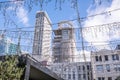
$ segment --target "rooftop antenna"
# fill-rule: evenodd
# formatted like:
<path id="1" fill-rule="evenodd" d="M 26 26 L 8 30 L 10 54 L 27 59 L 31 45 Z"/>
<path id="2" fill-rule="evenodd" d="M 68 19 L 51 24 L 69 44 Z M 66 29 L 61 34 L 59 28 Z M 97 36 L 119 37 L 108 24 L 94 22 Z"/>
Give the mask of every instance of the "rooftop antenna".
<path id="1" fill-rule="evenodd" d="M 44 0 L 40 0 L 40 11 L 44 10 L 43 9 L 43 4 Z"/>

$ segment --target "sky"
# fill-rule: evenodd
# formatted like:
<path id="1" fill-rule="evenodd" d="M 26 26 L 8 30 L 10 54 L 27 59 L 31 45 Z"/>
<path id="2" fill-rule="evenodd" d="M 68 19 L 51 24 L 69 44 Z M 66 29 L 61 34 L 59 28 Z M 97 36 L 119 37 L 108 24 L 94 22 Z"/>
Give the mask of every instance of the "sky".
<path id="1" fill-rule="evenodd" d="M 110 47 L 114 45 L 105 45 L 111 43 L 111 41 L 115 41 L 117 40 L 119 41 L 120 32 L 119 28 L 116 27 L 120 25 L 118 24 L 114 24 L 110 29 L 110 25 L 102 25 L 105 24 L 116 22 L 119 22 L 120 20 L 120 9 L 119 11 L 120 0 L 84 0 L 78 0 L 78 4 L 80 16 L 81 18 L 86 17 L 83 21 L 82 22 L 83 32 L 83 36 L 85 43 L 86 41 L 85 46 L 90 46 L 92 45 L 94 48 L 98 50 L 103 49 L 107 47 L 108 48 L 112 48 Z M 69 20 L 76 19 L 77 17 L 76 11 L 73 7 L 72 9 L 72 5 L 69 0 L 67 0 L 63 3 L 61 5 L 61 10 L 59 9 L 59 5 L 58 5 L 56 10 L 55 5 L 55 0 L 53 0 L 47 4 L 43 4 L 43 11 L 46 11 L 52 23 L 57 23 L 63 20 Z M 15 23 L 19 27 L 27 27 L 24 29 L 34 31 L 35 21 L 35 16 L 37 11 L 40 11 L 40 6 L 36 5 L 33 5 L 32 9 L 29 13 L 28 8 L 27 8 L 23 6 L 20 6 L 17 10 L 16 16 L 12 16 L 10 11 L 14 9 L 12 7 L 8 7 L 8 14 L 10 17 Z M 2 21 L 0 21 L 1 26 L 1 29 L 9 28 L 13 28 L 16 26 L 10 26 L 4 27 L 4 17 L 1 13 L 0 17 Z M 90 51 L 91 48 L 87 47 L 87 48 L 85 47 L 85 53 L 91 52 Z M 87 15 L 88 16 L 97 14 L 105 12 L 106 12 L 105 14 L 97 15 L 97 16 L 87 17 Z M 79 27 L 77 21 L 74 21 L 74 28 Z M 53 25 L 52 27 L 53 29 L 57 29 L 58 26 L 57 25 Z M 81 39 L 78 39 L 79 35 L 77 35 L 77 42 L 81 43 Z M 78 53 L 82 53 L 81 48 L 78 52 Z M 78 44 L 79 47 L 81 47 L 81 44 Z M 76 32 L 76 34 L 81 34 L 77 32 Z M 119 43 L 117 41 L 115 45 Z M 115 12 L 111 10 L 116 10 Z M 34 27 L 32 28 L 27 28 L 29 27 Z M 3 1 L 7 1 L 5 0 L 0 0 Z M 101 45 L 103 46 L 98 46 Z M 92 26 L 94 27 L 91 27 Z"/>
<path id="2" fill-rule="evenodd" d="M 37 6 L 35 5 L 31 8 L 33 9 L 29 12 L 27 7 L 21 6 L 17 9 L 16 14 L 16 16 L 10 15 L 15 13 L 13 13 L 14 11 L 14 6 L 9 6 L 7 9 L 7 15 L 8 13 L 9 17 L 6 18 L 9 18 L 10 16 L 10 20 L 11 20 L 18 26 L 16 27 L 27 27 L 22 29 L 24 29 L 29 30 L 30 30 L 34 31 L 35 21 L 35 16 L 37 11 L 40 11 L 40 7 L 38 4 Z M 70 20 L 75 19 L 77 18 L 76 11 L 73 7 L 72 9 L 72 5 L 71 2 L 67 0 L 63 3 L 61 5 L 61 10 L 59 9 L 59 5 L 57 2 L 58 7 L 57 5 L 57 9 L 56 10 L 55 4 L 55 0 L 52 0 L 52 1 L 47 4 L 47 6 L 44 2 L 43 7 L 43 11 L 46 11 L 52 23 L 52 24 L 57 23 L 63 20 Z M 91 3 L 92 5 L 93 1 L 94 0 L 78 0 L 79 10 L 80 16 L 82 17 L 87 16 L 87 10 Z M 0 22 L 1 25 L 2 23 L 1 28 L 2 30 L 2 28 L 5 29 L 14 30 L 10 28 L 15 28 L 16 26 L 14 25 L 10 26 L 12 25 L 10 25 L 6 27 L 4 27 L 4 25 L 5 19 L 3 15 L 1 13 L 0 17 L 4 20 Z M 58 26 L 56 25 L 58 24 L 52 26 L 53 29 L 57 29 Z M 75 27 L 77 26 L 76 24 L 76 20 L 75 23 Z M 34 28 L 30 28 L 28 29 L 28 27 L 32 27 Z M 6 0 L 1 0 L 4 1 L 8 1 Z M 18 4 L 17 1 L 16 4 Z"/>
<path id="3" fill-rule="evenodd" d="M 53 24 L 56 23 L 57 23 L 63 20 L 70 20 L 75 19 L 77 18 L 76 11 L 73 7 L 72 9 L 72 5 L 70 1 L 69 0 L 65 0 L 65 2 L 61 4 L 61 10 L 59 9 L 59 5 L 57 2 L 57 8 L 56 10 L 55 4 L 55 0 L 51 0 L 51 2 L 49 2 L 46 6 L 46 3 L 43 4 L 43 11 L 46 11 L 50 19 Z M 35 16 L 37 11 L 40 11 L 41 7 L 40 9 L 40 5 L 33 5 L 31 10 L 29 13 L 28 7 L 24 6 L 21 6 L 16 10 L 16 16 L 12 16 L 15 14 L 14 12 L 14 8 L 15 8 L 12 4 L 12 6 L 10 5 L 7 9 L 7 13 L 12 20 L 17 26 L 18 27 L 33 27 L 34 29 L 35 23 Z M 84 17 L 87 16 L 87 10 L 92 3 L 93 5 L 93 0 L 78 0 L 79 9 L 80 17 Z M 7 24 L 7 27 L 4 27 L 4 25 L 5 19 L 3 14 L 2 13 L 1 11 L 0 14 L 1 12 L 0 18 L 2 18 L 2 22 L 1 20 L 0 24 L 3 24 L 0 26 L 4 29 L 13 27 L 14 29 L 15 27 L 14 25 L 10 26 L 12 25 L 8 26 Z M 53 25 L 52 27 L 53 29 L 57 29 L 58 26 L 57 25 Z M 0 0 L 3 1 L 16 1 L 14 0 Z M 17 1 L 16 4 L 18 4 Z"/>
<path id="4" fill-rule="evenodd" d="M 56 10 L 55 5 L 55 1 L 53 0 L 53 1 L 48 3 L 46 7 L 45 3 L 43 6 L 43 11 L 46 11 L 49 17 L 53 24 L 56 23 L 57 23 L 63 20 L 69 20 L 77 18 L 76 14 L 76 10 L 70 7 L 72 6 L 70 2 L 66 0 L 61 6 L 61 10 L 60 10 L 58 5 Z M 89 6 L 92 2 L 92 0 L 79 0 L 79 6 L 80 16 L 83 17 L 87 15 L 87 11 L 86 11 Z M 40 10 L 40 6 L 36 6 L 34 7 L 33 8 L 33 9 L 28 16 L 29 18 L 29 23 L 30 25 L 34 25 L 35 23 L 34 24 L 35 19 L 36 11 L 39 11 Z M 52 27 L 54 28 L 53 29 L 55 28 L 56 30 L 57 25 Z M 32 18 L 31 16 L 32 14 Z"/>
<path id="5" fill-rule="evenodd" d="M 111 0 L 110 2 L 106 2 L 107 0 L 105 2 L 101 3 L 101 5 L 100 6 L 96 6 L 96 8 L 94 9 L 89 9 L 91 8 L 90 6 L 88 10 L 87 10 L 89 15 L 98 14 L 98 13 L 107 12 L 107 13 L 100 15 L 92 17 L 87 19 L 84 24 L 85 24 L 84 27 L 94 26 L 96 27 L 88 28 L 89 31 L 90 29 L 89 33 L 92 35 L 90 37 L 89 34 L 86 34 L 84 35 L 87 37 L 84 37 L 86 41 L 87 40 L 89 42 L 103 42 L 101 43 L 91 43 L 94 45 L 100 45 L 110 43 L 110 42 L 115 40 L 119 40 L 120 36 L 119 38 L 120 35 L 119 28 L 116 27 L 120 25 L 119 24 L 113 25 L 111 24 L 111 27 L 110 25 L 96 26 L 94 25 L 99 25 L 106 24 L 115 22 L 119 22 L 120 21 L 119 17 L 120 18 L 119 14 L 120 12 L 118 4 L 119 5 L 120 5 L 120 1 L 118 0 L 113 0 L 113 1 Z M 118 9 L 117 11 L 113 11 L 111 10 L 115 10 Z M 86 29 L 86 33 L 87 33 L 87 29 Z M 97 29 L 94 28 L 97 27 Z M 113 12 L 108 12 L 111 11 Z M 101 28 L 101 32 L 100 30 Z M 108 45 L 107 47 L 109 47 Z"/>

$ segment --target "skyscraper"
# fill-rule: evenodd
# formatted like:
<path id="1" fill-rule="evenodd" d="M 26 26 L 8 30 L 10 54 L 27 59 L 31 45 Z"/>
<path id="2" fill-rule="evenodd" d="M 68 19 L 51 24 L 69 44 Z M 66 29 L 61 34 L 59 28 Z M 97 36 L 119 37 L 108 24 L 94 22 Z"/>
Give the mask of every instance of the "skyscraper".
<path id="1" fill-rule="evenodd" d="M 48 57 L 50 52 L 51 42 L 51 31 L 52 33 L 51 29 L 52 31 L 51 22 L 46 12 L 42 11 L 38 11 L 40 12 L 37 12 L 36 17 L 35 29 L 34 36 L 33 49 L 33 53 L 32 53 L 34 58 L 36 58 L 36 59 L 41 61 Z"/>
<path id="2" fill-rule="evenodd" d="M 53 54 L 54 60 L 53 61 L 54 63 L 69 62 L 73 62 L 74 60 L 75 51 L 76 47 L 75 42 L 75 38 L 74 29 L 72 23 L 68 21 L 63 21 L 58 24 L 58 29 L 56 30 L 54 30 L 55 38 L 54 36 L 53 43 Z"/>
<path id="3" fill-rule="evenodd" d="M 17 54 L 17 51 L 18 45 L 14 43 L 9 39 L 5 37 L 2 35 L 0 35 L 1 39 L 0 40 L 0 55 L 13 54 Z"/>

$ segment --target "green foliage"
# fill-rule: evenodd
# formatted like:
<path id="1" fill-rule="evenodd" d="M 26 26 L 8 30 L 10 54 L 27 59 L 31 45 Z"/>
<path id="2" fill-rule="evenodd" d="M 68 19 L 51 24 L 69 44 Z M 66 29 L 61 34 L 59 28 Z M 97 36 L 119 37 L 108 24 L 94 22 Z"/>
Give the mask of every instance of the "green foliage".
<path id="1" fill-rule="evenodd" d="M 18 61 L 18 57 L 14 56 L 5 56 L 5 58 L 1 61 L 0 62 L 0 80 L 20 80 L 22 73 L 23 75 L 24 68 L 19 68 L 17 67 Z"/>

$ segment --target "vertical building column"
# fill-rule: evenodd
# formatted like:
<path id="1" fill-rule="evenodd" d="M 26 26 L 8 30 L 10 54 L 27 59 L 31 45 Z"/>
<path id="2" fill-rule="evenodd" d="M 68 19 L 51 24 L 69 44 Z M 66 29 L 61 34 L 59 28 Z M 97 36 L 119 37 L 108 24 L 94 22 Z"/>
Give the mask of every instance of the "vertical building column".
<path id="1" fill-rule="evenodd" d="M 30 72 L 30 64 L 27 58 L 27 61 L 25 73 L 25 79 L 24 77 L 25 80 L 29 80 Z"/>

